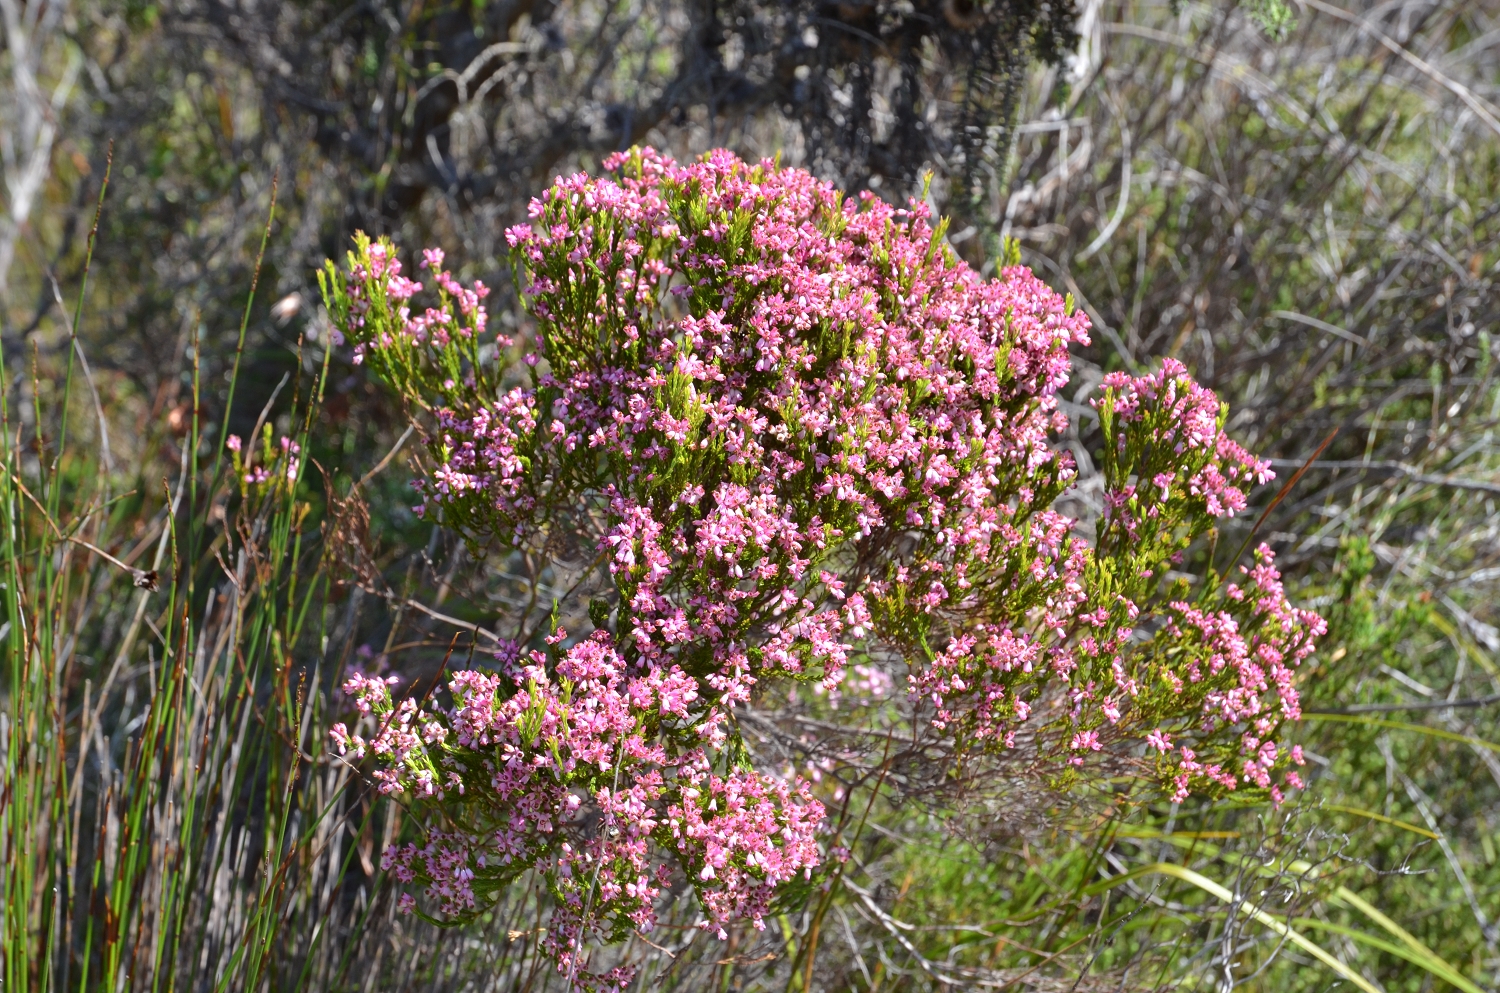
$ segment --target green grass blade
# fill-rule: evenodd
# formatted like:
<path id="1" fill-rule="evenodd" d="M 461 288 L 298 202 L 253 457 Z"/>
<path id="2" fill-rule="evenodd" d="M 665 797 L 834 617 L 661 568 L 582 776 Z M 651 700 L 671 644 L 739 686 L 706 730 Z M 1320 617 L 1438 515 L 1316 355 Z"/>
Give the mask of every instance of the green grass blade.
<path id="1" fill-rule="evenodd" d="M 1159 862 L 1143 866 L 1089 887 L 1088 893 L 1100 893 L 1131 880 L 1150 875 L 1165 875 L 1189 883 L 1225 903 L 1240 907 L 1258 922 L 1308 953 L 1346 980 L 1367 993 L 1384 993 L 1380 988 L 1289 925 L 1250 901 L 1240 898 L 1220 884 L 1194 871 L 1176 863 Z"/>
<path id="2" fill-rule="evenodd" d="M 1304 928 L 1312 928 L 1336 933 L 1414 964 L 1447 983 L 1467 993 L 1486 993 L 1483 989 L 1464 977 L 1442 960 L 1430 954 L 1425 955 L 1408 947 L 1391 942 L 1347 926 L 1314 918 L 1297 918 L 1295 923 Z"/>
<path id="3" fill-rule="evenodd" d="M 1304 713 L 1302 720 L 1309 721 L 1361 724 L 1426 735 L 1493 751 L 1500 752 L 1500 744 L 1471 736 L 1424 725 L 1359 715 L 1326 714 L 1322 713 Z"/>

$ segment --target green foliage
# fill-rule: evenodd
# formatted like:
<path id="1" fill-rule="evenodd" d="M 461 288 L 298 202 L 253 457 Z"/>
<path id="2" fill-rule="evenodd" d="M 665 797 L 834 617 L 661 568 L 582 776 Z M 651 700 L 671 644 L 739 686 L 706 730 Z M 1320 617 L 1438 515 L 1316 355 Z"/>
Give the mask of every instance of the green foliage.
<path id="1" fill-rule="evenodd" d="M 1265 33 L 1272 42 L 1282 43 L 1296 26 L 1296 14 L 1286 0 L 1251 0 L 1246 5 L 1247 12 L 1252 21 Z"/>

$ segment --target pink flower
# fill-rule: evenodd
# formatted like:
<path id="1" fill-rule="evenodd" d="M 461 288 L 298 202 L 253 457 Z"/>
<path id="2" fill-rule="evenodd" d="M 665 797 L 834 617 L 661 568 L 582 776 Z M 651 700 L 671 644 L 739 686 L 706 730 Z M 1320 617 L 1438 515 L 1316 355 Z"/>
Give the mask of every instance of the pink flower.
<path id="1" fill-rule="evenodd" d="M 1096 731 L 1077 732 L 1073 737 L 1069 747 L 1075 751 L 1100 751 L 1102 747 Z"/>

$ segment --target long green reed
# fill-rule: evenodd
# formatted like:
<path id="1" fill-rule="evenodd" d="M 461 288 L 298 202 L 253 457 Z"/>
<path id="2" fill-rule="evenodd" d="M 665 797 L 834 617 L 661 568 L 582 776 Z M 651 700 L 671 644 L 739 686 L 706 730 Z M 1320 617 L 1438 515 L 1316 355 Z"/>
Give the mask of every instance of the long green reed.
<path id="1" fill-rule="evenodd" d="M 269 409 L 260 415 L 262 482 L 222 471 L 223 431 L 203 433 L 197 342 L 193 342 L 191 420 L 178 450 L 176 478 L 152 479 L 140 468 L 126 493 L 103 467 L 108 458 L 68 437 L 76 336 L 53 409 L 36 388 L 31 428 L 0 397 L 0 566 L 3 570 L 5 671 L 0 696 L 3 785 L 0 800 L 0 861 L 5 867 L 0 932 L 4 988 L 20 990 L 226 990 L 322 986 L 340 964 L 326 933 L 344 911 L 367 912 L 370 892 L 359 902 L 339 892 L 353 853 L 342 843 L 351 770 L 321 754 L 326 688 L 342 661 L 340 632 L 329 631 L 328 591 L 314 495 L 298 452 L 307 448 L 328 364 L 294 387 L 287 444 L 270 445 Z M 146 535 L 126 533 L 129 525 L 147 521 Z"/>

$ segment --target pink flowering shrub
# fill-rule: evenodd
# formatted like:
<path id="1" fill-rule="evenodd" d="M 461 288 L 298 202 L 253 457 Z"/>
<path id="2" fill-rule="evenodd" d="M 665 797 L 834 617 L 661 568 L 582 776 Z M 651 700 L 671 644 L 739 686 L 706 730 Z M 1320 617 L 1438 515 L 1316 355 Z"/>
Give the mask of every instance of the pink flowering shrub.
<path id="1" fill-rule="evenodd" d="M 1248 489 L 1272 473 L 1224 435 L 1221 405 L 1174 361 L 1148 377 L 1109 376 L 1096 399 L 1106 506 L 1092 533 L 1053 508 L 1078 475 L 1072 456 L 1055 445 L 1071 345 L 1087 343 L 1088 319 L 1020 265 L 985 280 L 954 257 L 920 203 L 897 209 L 868 194 L 849 199 L 800 170 L 747 164 L 722 151 L 683 165 L 643 149 L 609 159 L 607 177 L 560 179 L 531 205 L 531 222 L 509 232 L 535 331 L 523 346 L 526 380 L 514 386 L 496 356 L 514 342 L 485 330 L 484 288 L 458 285 L 432 250 L 421 263 L 437 292 L 422 310 L 392 246 L 359 237 L 346 269 L 322 274 L 329 310 L 361 360 L 433 419 L 421 512 L 501 547 L 538 548 L 559 528 L 593 541 L 613 590 L 590 609 L 595 631 L 567 647 L 562 632 L 504 655 L 497 672 L 454 675 L 451 707 L 393 704 L 385 684 L 351 679 L 372 739 L 335 729 L 341 747 L 376 753 L 382 788 L 429 803 L 438 814 L 426 845 L 386 853 L 398 878 L 423 884 L 435 912 L 462 916 L 528 868 L 544 874 L 560 906 L 547 940 L 570 972 L 589 932 L 614 937 L 653 926 L 655 903 L 674 872 L 694 886 L 709 928 L 764 917 L 778 887 L 815 869 L 821 807 L 809 788 L 752 767 L 732 715 L 774 681 L 810 683 L 826 694 L 883 695 L 899 658 L 913 719 L 932 723 L 965 755 L 1026 752 L 1056 787 L 1077 783 L 1102 756 L 1134 756 L 1171 798 L 1298 785 L 1275 735 L 1282 721 L 1298 717 L 1294 676 L 1323 623 L 1288 604 L 1267 547 L 1229 583 L 1211 574 L 1192 584 L 1171 570 L 1218 519 L 1245 510 Z"/>

